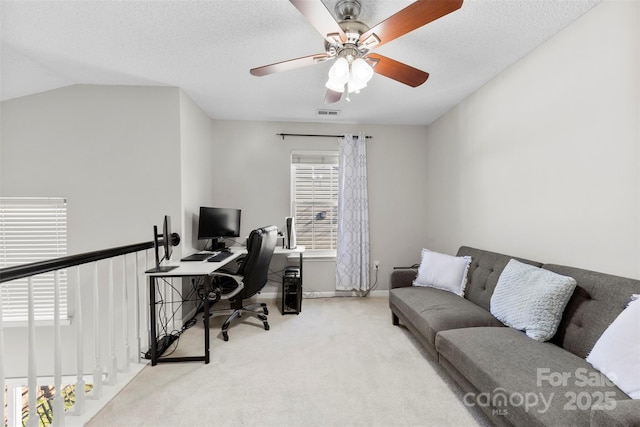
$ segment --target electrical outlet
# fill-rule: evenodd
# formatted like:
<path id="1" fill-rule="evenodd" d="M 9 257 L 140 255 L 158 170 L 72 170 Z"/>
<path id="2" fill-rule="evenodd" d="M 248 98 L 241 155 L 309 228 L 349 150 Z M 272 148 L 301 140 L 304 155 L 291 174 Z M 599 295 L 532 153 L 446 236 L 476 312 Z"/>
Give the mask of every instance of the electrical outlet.
<path id="1" fill-rule="evenodd" d="M 379 268 L 380 261 L 379 260 L 375 260 L 374 263 L 374 269 L 376 270 L 380 269 Z"/>

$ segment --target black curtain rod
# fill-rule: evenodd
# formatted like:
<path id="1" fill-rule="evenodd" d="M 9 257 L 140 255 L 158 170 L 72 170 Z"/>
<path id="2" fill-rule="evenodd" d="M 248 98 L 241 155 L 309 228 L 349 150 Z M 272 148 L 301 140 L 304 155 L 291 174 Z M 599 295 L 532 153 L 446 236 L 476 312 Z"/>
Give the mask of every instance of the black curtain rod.
<path id="1" fill-rule="evenodd" d="M 340 138 L 344 136 L 345 135 L 333 135 L 313 134 L 302 134 L 282 133 L 278 133 L 277 136 L 281 136 L 283 140 L 287 136 L 291 136 L 312 137 L 323 137 Z M 368 139 L 372 138 L 372 136 L 366 135 L 365 138 Z"/>

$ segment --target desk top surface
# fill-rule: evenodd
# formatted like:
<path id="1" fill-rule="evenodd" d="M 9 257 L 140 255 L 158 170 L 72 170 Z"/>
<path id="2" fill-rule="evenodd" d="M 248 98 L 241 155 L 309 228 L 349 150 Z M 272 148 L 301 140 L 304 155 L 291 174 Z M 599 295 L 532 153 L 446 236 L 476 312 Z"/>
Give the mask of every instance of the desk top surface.
<path id="1" fill-rule="evenodd" d="M 242 246 L 232 246 L 230 249 L 232 254 L 221 262 L 198 261 L 179 261 L 162 264 L 164 266 L 176 266 L 176 268 L 167 272 L 145 273 L 150 276 L 163 277 L 196 276 L 209 275 L 230 262 L 234 260 L 246 252 L 246 247 Z M 277 246 L 274 251 L 274 255 L 293 254 L 300 254 L 305 252 L 305 247 L 299 244 L 296 248 L 288 249 L 281 246 Z"/>
<path id="2" fill-rule="evenodd" d="M 297 254 L 305 252 L 305 246 L 299 245 L 296 248 L 288 249 L 281 246 L 276 246 L 274 251 L 274 255 L 287 254 Z M 234 252 L 246 253 L 247 251 L 245 246 L 233 246 L 229 249 Z"/>
<path id="3" fill-rule="evenodd" d="M 225 265 L 239 257 L 243 253 L 239 252 L 233 251 L 231 255 L 222 261 L 218 262 L 200 261 L 179 261 L 162 264 L 164 266 L 176 266 L 176 268 L 167 272 L 162 272 L 146 273 L 147 275 L 161 277 L 184 276 L 198 276 L 209 275 Z"/>

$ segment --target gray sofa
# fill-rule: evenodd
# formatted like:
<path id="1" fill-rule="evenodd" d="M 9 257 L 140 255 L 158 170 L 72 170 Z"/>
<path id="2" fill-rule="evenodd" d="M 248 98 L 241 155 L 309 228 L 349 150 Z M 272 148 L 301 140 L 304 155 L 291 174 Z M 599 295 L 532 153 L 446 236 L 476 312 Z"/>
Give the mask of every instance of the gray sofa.
<path id="1" fill-rule="evenodd" d="M 600 336 L 625 307 L 631 295 L 640 293 L 640 281 L 569 267 L 538 262 L 468 247 L 460 247 L 457 256 L 472 256 L 464 298 L 443 290 L 426 287 L 411 286 L 417 271 L 409 269 L 392 271 L 389 301 L 394 325 L 402 324 L 415 336 L 464 391 L 464 405 L 479 407 L 495 425 L 534 426 L 538 425 L 567 426 L 640 426 L 640 400 L 633 400 L 591 366 L 585 359 Z M 549 342 L 540 342 L 527 337 L 524 333 L 505 326 L 490 314 L 490 299 L 502 271 L 511 258 L 573 278 L 578 282 L 565 310 L 556 334 Z"/>

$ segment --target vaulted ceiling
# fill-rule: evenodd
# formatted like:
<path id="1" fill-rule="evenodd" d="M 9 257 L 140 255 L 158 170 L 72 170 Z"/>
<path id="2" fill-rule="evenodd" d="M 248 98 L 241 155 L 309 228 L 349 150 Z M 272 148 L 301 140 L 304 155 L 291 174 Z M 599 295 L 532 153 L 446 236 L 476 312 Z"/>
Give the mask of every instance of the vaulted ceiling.
<path id="1" fill-rule="evenodd" d="M 429 79 L 419 87 L 413 88 L 377 74 L 360 93 L 334 104 L 324 104 L 325 84 L 332 61 L 260 77 L 249 75 L 250 68 L 324 52 L 324 38 L 288 0 L 133 1 L 4 1 L 0 3 L 1 26 L 1 64 L 0 97 L 5 100 L 75 84 L 176 86 L 183 89 L 210 117 L 218 119 L 400 124 L 429 124 L 519 59 L 592 8 L 600 0 L 465 0 L 460 9 L 384 45 L 373 51 L 430 73 Z M 409 0 L 359 0 L 361 4 L 360 21 L 372 27 L 413 2 Z M 339 115 L 328 118 L 317 114 L 320 109 L 339 110 Z M 322 0 L 332 14 L 338 0 Z"/>

